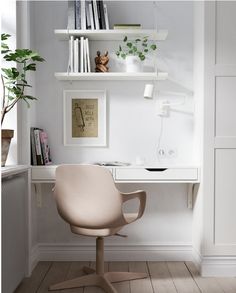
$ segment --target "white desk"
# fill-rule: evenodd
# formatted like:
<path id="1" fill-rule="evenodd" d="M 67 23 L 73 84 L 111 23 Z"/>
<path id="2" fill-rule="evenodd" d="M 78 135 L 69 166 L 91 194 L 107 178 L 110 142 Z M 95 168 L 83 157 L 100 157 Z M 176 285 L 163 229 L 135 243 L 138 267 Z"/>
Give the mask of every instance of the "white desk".
<path id="1" fill-rule="evenodd" d="M 110 166 L 106 167 L 110 170 L 116 183 L 188 183 L 188 191 L 187 204 L 188 208 L 192 208 L 193 196 L 195 185 L 199 183 L 200 173 L 200 169 L 197 167 L 163 166 L 140 166 L 130 165 L 132 166 L 118 167 Z M 58 165 L 52 165 L 50 166 L 32 166 L 31 173 L 31 182 L 36 184 L 47 183 L 55 183 L 55 171 Z"/>

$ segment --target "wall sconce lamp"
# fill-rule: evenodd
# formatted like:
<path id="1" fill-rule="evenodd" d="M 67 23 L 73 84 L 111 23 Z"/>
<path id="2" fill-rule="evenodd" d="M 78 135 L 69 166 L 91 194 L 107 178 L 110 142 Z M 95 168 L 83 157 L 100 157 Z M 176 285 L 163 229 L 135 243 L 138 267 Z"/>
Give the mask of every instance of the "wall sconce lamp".
<path id="1" fill-rule="evenodd" d="M 144 98 L 149 99 L 153 99 L 154 89 L 154 84 L 147 84 L 145 85 L 144 94 Z"/>

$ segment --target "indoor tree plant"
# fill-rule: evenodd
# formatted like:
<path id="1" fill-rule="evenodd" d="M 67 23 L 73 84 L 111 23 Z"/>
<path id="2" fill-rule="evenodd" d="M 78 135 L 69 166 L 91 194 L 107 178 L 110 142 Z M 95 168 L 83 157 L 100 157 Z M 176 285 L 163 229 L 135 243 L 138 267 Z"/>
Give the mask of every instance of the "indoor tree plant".
<path id="1" fill-rule="evenodd" d="M 2 125 L 6 114 L 21 100 L 27 103 L 29 107 L 29 100 L 36 100 L 37 98 L 32 96 L 25 93 L 26 88 L 32 87 L 27 83 L 27 75 L 26 77 L 28 71 L 36 71 L 36 62 L 43 62 L 44 60 L 38 53 L 33 51 L 29 49 L 17 49 L 13 51 L 11 50 L 6 42 L 11 35 L 3 33 L 1 36 L 1 53 L 3 60 L 9 62 L 9 67 L 5 68 L 1 68 L 2 93 L 1 110 L 1 125 Z M 2 137 L 2 159 L 1 166 L 5 166 L 11 139 L 15 131 L 7 129 L 2 129 L 1 133 Z"/>
<path id="2" fill-rule="evenodd" d="M 140 66 L 142 61 L 144 61 L 146 57 L 145 56 L 151 52 L 149 51 L 153 51 L 157 49 L 157 48 L 156 44 L 150 44 L 148 41 L 148 37 L 146 36 L 142 38 L 138 38 L 134 40 L 128 40 L 128 36 L 125 36 L 123 40 L 123 45 L 119 45 L 119 48 L 116 53 L 117 56 L 126 60 L 126 64 L 127 68 L 126 67 L 127 72 L 135 72 L 140 71 Z"/>

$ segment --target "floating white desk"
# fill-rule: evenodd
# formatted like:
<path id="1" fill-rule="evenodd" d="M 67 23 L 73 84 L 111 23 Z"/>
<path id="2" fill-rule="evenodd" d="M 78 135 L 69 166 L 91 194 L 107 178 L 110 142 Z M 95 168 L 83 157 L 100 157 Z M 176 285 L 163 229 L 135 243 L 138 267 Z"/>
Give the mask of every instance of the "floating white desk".
<path id="1" fill-rule="evenodd" d="M 188 183 L 188 190 L 187 207 L 192 208 L 193 197 L 194 189 L 195 185 L 199 183 L 200 171 L 198 167 L 160 166 L 138 166 L 133 165 L 129 166 L 122 167 L 118 166 L 106 166 L 111 172 L 116 183 Z M 55 183 L 55 171 L 58 165 L 52 165 L 50 166 L 32 166 L 31 173 L 31 182 L 36 184 L 45 183 Z"/>

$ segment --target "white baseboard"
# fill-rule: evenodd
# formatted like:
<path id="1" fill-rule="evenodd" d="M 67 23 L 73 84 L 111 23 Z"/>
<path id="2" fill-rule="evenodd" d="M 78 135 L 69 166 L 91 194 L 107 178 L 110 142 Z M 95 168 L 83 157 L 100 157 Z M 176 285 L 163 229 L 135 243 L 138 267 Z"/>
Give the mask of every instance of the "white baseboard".
<path id="1" fill-rule="evenodd" d="M 166 245 L 128 245 L 124 246 L 112 245 L 105 245 L 105 260 L 108 261 L 194 261 L 202 276 L 205 277 L 236 277 L 236 257 L 226 257 L 202 256 L 196 251 L 192 249 L 192 245 L 185 244 L 173 245 L 168 244 Z M 59 243 L 58 244 L 44 243 L 40 243 L 32 248 L 30 258 L 30 267 L 32 271 L 38 261 L 95 261 L 95 245 L 83 245 Z"/>
<path id="2" fill-rule="evenodd" d="M 175 245 L 171 245 L 128 245 L 124 246 L 112 245 L 105 245 L 105 261 L 192 261 L 192 245 L 185 244 Z M 45 243 L 40 243 L 32 249 L 31 258 L 32 263 L 31 266 L 35 263 L 35 260 L 40 261 L 95 261 L 95 249 L 96 249 L 94 245 L 87 245 L 67 244 L 61 243 L 57 244 Z"/>
<path id="3" fill-rule="evenodd" d="M 193 250 L 193 260 L 198 269 L 203 277 L 236 277 L 236 257 L 234 256 L 229 257 L 217 256 L 201 256 L 197 251 Z"/>
<path id="4" fill-rule="evenodd" d="M 28 267 L 27 276 L 25 277 L 29 277 L 31 274 L 31 273 L 37 264 L 40 259 L 39 256 L 39 249 L 38 244 L 34 246 L 33 246 L 30 252 L 29 258 L 29 262 Z"/>
<path id="5" fill-rule="evenodd" d="M 236 277 L 236 257 L 202 257 L 201 270 L 201 275 L 204 277 Z"/>

